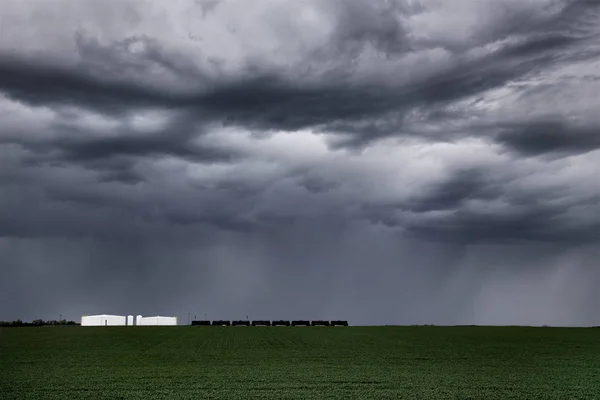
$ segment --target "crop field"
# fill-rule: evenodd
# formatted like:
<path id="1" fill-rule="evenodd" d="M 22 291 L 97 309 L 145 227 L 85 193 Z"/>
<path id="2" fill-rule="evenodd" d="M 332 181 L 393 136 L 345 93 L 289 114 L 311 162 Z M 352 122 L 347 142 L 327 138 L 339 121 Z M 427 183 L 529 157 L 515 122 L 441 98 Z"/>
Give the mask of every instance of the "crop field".
<path id="1" fill-rule="evenodd" d="M 351 399 L 600 399 L 600 328 L 454 327 L 198 327 L 182 326 L 178 327 L 70 327 L 6 328 L 0 329 L 0 399 L 6 399 Z"/>

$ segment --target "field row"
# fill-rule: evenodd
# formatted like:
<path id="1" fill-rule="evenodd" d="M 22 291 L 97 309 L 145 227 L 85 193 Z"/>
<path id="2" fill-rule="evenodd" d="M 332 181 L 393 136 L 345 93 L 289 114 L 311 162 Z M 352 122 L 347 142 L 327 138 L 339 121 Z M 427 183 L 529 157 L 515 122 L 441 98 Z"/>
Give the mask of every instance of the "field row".
<path id="1" fill-rule="evenodd" d="M 135 329 L 124 327 L 75 327 L 7 328 L 0 332 L 0 392 L 6 399 L 190 399 L 194 398 L 251 399 L 425 399 L 597 399 L 600 392 L 600 329 L 514 328 L 474 327 L 351 327 L 336 329 L 233 329 L 229 327 L 182 326 Z"/>

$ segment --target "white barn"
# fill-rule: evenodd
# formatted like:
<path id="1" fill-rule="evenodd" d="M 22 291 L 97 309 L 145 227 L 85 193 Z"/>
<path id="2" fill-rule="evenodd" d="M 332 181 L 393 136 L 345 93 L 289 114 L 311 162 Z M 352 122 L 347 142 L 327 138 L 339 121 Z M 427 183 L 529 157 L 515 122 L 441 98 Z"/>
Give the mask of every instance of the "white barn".
<path id="1" fill-rule="evenodd" d="M 81 321 L 81 326 L 126 326 L 126 316 L 111 315 L 101 314 L 103 315 L 82 316 Z"/>
<path id="2" fill-rule="evenodd" d="M 136 318 L 136 326 L 173 326 L 177 325 L 177 317 L 156 316 L 150 317 L 143 317 L 139 314 Z"/>

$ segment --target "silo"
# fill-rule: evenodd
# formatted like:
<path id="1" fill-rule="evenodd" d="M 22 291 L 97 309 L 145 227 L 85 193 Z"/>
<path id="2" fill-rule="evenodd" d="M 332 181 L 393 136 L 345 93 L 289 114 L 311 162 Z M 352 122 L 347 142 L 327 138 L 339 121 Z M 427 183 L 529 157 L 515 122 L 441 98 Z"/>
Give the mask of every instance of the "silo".
<path id="1" fill-rule="evenodd" d="M 142 317 L 143 319 L 142 315 L 137 315 L 136 318 L 136 325 L 138 326 L 142 324 Z"/>
<path id="2" fill-rule="evenodd" d="M 127 325 L 129 326 L 133 326 L 134 324 L 134 319 L 133 315 L 128 315 L 127 318 Z"/>

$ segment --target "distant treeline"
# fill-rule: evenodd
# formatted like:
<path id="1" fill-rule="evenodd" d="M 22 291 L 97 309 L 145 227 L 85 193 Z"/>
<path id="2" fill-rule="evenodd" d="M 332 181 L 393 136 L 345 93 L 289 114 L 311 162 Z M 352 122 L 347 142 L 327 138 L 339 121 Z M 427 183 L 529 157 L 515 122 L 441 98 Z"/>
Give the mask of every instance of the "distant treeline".
<path id="1" fill-rule="evenodd" d="M 74 321 L 62 320 L 47 320 L 37 319 L 31 322 L 25 322 L 19 319 L 14 321 L 0 321 L 0 327 L 16 327 L 39 326 L 50 326 L 79 325 L 79 323 Z"/>

